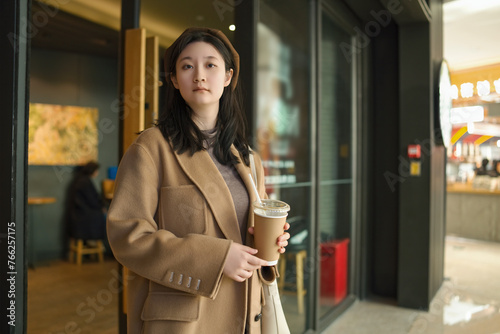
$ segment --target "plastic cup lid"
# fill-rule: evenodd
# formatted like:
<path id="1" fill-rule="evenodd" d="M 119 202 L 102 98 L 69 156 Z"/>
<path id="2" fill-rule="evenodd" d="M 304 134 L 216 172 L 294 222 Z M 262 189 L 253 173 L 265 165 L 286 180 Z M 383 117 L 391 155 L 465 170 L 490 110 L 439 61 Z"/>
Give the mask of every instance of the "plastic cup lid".
<path id="1" fill-rule="evenodd" d="M 286 203 L 282 201 L 271 199 L 264 199 L 259 203 L 260 202 L 255 202 L 254 201 L 253 206 L 258 209 L 265 210 L 266 212 L 270 212 L 283 213 L 287 212 L 290 210 L 290 206 Z"/>

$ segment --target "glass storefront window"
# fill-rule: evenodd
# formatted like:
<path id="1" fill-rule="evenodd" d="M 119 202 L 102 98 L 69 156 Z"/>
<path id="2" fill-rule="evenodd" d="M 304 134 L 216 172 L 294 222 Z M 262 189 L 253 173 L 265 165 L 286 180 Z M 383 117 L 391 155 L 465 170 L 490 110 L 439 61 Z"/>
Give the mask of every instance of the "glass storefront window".
<path id="1" fill-rule="evenodd" d="M 351 44 L 351 36 L 339 26 L 331 16 L 324 12 L 321 21 L 320 68 L 320 103 L 318 119 L 318 159 L 319 169 L 318 202 L 318 217 L 321 259 L 320 266 L 320 294 L 319 298 L 320 306 L 319 313 L 321 318 L 342 302 L 348 294 L 349 288 L 349 252 L 351 239 L 352 221 L 352 196 L 353 186 L 352 159 L 353 151 L 352 138 L 353 94 L 353 64 L 354 60 L 343 53 L 341 47 L 342 43 Z"/>
<path id="2" fill-rule="evenodd" d="M 354 128 L 356 58 L 344 53 L 340 45 L 352 45 L 353 37 L 335 15 L 339 14 L 322 6 L 322 14 L 318 17 L 319 25 L 317 50 L 318 64 L 311 48 L 314 33 L 310 28 L 310 4 L 306 1 L 260 0 L 257 28 L 257 104 L 254 127 L 256 136 L 256 146 L 262 157 L 265 169 L 267 191 L 270 197 L 282 200 L 290 204 L 291 208 L 288 221 L 291 225 L 291 239 L 285 255 L 280 258 L 279 266 L 281 277 L 279 283 L 282 294 L 282 302 L 292 333 L 302 333 L 331 318 L 337 308 L 351 293 L 350 281 L 351 255 L 355 242 L 352 234 L 354 217 L 353 206 L 355 175 L 353 161 L 356 152 L 353 144 Z M 312 71 L 317 69 L 317 85 L 311 81 Z M 317 283 L 318 295 L 311 296 Z"/>
<path id="3" fill-rule="evenodd" d="M 310 152 L 311 144 L 309 103 L 310 99 L 310 84 L 309 14 L 308 1 L 268 1 L 264 0 L 260 2 L 259 22 L 257 28 L 258 35 L 257 60 L 257 110 L 255 120 L 255 126 L 257 138 L 257 149 L 263 160 L 266 176 L 267 193 L 270 197 L 282 200 L 290 204 L 291 208 L 287 221 L 291 224 L 291 239 L 285 255 L 281 257 L 279 265 L 281 277 L 280 285 L 283 305 L 292 333 L 302 333 L 306 330 L 307 296 L 306 287 L 311 276 L 303 265 L 308 255 L 309 232 L 311 209 L 311 175 Z"/>

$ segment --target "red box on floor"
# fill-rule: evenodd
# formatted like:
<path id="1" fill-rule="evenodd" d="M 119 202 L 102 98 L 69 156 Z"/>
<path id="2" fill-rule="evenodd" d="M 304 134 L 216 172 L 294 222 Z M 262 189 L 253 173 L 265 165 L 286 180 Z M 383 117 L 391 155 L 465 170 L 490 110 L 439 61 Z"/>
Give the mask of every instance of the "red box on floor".
<path id="1" fill-rule="evenodd" d="M 327 304 L 331 304 L 335 305 L 339 303 L 346 297 L 347 293 L 348 263 L 348 252 L 349 238 L 345 239 L 327 242 L 321 244 L 321 261 L 320 284 L 320 297 L 323 302 Z"/>

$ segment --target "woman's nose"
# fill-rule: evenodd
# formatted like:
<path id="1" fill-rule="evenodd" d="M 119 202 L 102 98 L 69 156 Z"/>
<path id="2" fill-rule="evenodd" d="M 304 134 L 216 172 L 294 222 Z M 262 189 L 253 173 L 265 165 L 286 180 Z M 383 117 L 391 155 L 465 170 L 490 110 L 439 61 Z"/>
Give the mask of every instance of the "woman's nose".
<path id="1" fill-rule="evenodd" d="M 195 71 L 194 82 L 199 82 L 204 81 L 206 80 L 204 71 L 202 69 L 198 69 Z"/>

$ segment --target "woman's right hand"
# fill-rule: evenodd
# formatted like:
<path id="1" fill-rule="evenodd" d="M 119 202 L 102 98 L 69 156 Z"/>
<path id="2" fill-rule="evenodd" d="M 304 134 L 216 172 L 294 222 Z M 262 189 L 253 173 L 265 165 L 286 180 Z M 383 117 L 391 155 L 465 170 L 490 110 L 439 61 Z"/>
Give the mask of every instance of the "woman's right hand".
<path id="1" fill-rule="evenodd" d="M 267 265 L 267 262 L 255 256 L 257 250 L 247 246 L 234 242 L 233 242 L 230 247 L 223 271 L 226 276 L 238 282 L 242 282 L 251 277 L 254 270 L 258 269 L 262 266 Z"/>

